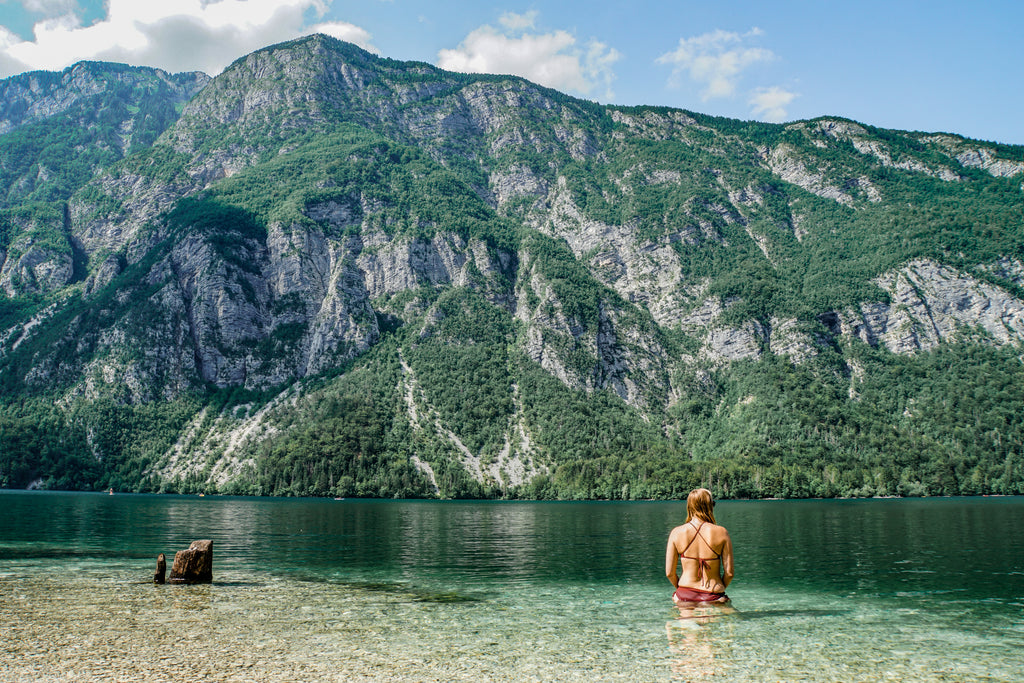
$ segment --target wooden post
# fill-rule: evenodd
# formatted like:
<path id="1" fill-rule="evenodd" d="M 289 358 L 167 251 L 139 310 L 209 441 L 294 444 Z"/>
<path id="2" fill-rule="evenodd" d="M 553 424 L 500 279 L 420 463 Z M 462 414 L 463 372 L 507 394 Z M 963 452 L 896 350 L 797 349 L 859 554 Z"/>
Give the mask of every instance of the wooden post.
<path id="1" fill-rule="evenodd" d="M 166 560 L 165 555 L 162 553 L 158 555 L 156 571 L 154 575 L 154 584 L 165 584 L 166 564 Z"/>

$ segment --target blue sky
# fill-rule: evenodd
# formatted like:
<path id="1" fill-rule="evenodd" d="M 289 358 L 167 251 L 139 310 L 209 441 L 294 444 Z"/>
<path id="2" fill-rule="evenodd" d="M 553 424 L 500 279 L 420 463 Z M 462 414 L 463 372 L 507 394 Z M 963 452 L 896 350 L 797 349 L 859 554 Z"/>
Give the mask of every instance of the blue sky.
<path id="1" fill-rule="evenodd" d="M 1024 46 L 1024 0 L 851 0 L 577 1 L 546 2 L 421 0 L 0 0 L 0 78 L 31 69 L 58 70 L 82 59 L 100 59 L 155 66 L 171 71 L 200 70 L 215 75 L 234 59 L 260 47 L 318 31 L 349 40 L 383 56 L 427 62 L 454 70 L 517 74 L 557 89 L 604 103 L 663 105 L 736 118 L 779 122 L 832 114 L 887 128 L 950 132 L 997 142 L 1024 144 Z"/>

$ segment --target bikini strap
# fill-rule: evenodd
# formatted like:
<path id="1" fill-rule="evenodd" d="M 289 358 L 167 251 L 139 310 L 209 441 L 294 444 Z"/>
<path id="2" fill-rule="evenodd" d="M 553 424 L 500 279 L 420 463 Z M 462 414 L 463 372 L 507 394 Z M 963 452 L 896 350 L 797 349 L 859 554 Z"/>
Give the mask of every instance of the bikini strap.
<path id="1" fill-rule="evenodd" d="M 686 557 L 685 553 L 697 538 L 700 534 L 700 530 L 705 523 L 702 519 L 700 526 L 695 527 L 695 534 L 690 540 L 686 547 L 683 550 L 681 554 L 682 557 Z M 689 559 L 701 559 L 699 558 L 686 558 Z"/>
<path id="2" fill-rule="evenodd" d="M 715 552 L 708 541 L 701 536 L 700 531 L 706 522 L 702 520 L 700 526 L 695 527 L 695 533 L 681 554 L 681 557 L 698 561 L 698 567 L 697 578 L 703 582 L 706 577 L 710 577 L 710 558 L 688 557 L 684 554 L 699 536 L 713 553 Z M 716 553 L 719 559 L 721 559 L 721 553 Z"/>

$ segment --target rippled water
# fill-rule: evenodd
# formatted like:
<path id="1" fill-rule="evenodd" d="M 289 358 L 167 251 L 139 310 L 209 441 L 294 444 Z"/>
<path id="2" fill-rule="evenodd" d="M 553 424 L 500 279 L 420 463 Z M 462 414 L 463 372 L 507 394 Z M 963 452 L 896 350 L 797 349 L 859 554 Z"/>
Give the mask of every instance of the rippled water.
<path id="1" fill-rule="evenodd" d="M 662 568 L 665 539 L 685 511 L 679 503 L 504 503 L 298 500 L 0 492 L 0 680 L 323 680 L 605 680 L 1018 681 L 1024 668 L 1024 499 L 721 502 L 715 512 L 733 535 L 738 576 L 730 589 L 732 607 L 682 611 L 672 606 Z M 156 587 L 150 583 L 157 553 L 172 554 L 200 537 L 214 539 L 214 585 Z"/>

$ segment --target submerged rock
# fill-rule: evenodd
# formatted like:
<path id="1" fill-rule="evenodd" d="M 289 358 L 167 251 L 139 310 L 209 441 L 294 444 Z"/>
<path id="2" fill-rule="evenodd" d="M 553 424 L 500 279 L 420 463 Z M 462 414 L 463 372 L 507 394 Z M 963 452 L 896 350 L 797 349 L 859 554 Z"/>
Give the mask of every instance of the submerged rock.
<path id="1" fill-rule="evenodd" d="M 200 540 L 192 542 L 187 550 L 176 552 L 170 575 L 169 582 L 173 584 L 183 584 L 208 583 L 212 582 L 212 540 Z"/>

